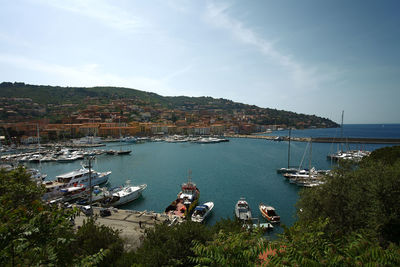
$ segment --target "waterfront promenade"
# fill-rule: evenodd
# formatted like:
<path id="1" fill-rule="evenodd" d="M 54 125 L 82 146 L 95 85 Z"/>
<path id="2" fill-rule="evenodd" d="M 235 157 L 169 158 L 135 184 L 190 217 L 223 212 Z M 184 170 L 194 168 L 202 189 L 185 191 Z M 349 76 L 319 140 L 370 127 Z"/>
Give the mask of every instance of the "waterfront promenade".
<path id="1" fill-rule="evenodd" d="M 368 144 L 400 144 L 400 139 L 388 138 L 345 138 L 323 137 L 313 137 L 311 142 L 322 143 L 345 143 Z M 238 134 L 234 135 L 225 135 L 226 138 L 239 138 L 260 139 L 276 141 L 286 141 L 290 140 L 288 136 L 277 136 L 255 135 L 241 135 Z M 291 141 L 305 142 L 309 142 L 312 138 L 300 137 L 291 137 Z"/>

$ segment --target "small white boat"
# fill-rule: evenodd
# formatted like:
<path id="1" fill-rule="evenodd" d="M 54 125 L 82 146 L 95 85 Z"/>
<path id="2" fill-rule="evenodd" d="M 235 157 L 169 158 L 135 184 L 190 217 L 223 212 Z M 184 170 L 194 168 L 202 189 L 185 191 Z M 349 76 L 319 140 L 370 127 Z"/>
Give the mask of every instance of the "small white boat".
<path id="1" fill-rule="evenodd" d="M 143 184 L 138 186 L 131 186 L 129 180 L 128 180 L 125 186 L 118 190 L 114 191 L 113 195 L 112 193 L 112 198 L 109 204 L 110 206 L 114 206 L 114 207 L 122 205 L 133 201 L 140 197 L 143 190 L 147 189 L 147 184 Z"/>
<path id="2" fill-rule="evenodd" d="M 196 206 L 192 215 L 191 219 L 195 222 L 203 222 L 204 220 L 209 214 L 213 208 L 214 207 L 214 203 L 212 202 L 208 202 L 201 205 Z"/>
<path id="3" fill-rule="evenodd" d="M 245 221 L 251 220 L 252 216 L 251 210 L 248 203 L 247 202 L 244 197 L 241 197 L 239 201 L 236 204 L 235 209 L 235 213 L 236 217 L 240 220 Z"/>

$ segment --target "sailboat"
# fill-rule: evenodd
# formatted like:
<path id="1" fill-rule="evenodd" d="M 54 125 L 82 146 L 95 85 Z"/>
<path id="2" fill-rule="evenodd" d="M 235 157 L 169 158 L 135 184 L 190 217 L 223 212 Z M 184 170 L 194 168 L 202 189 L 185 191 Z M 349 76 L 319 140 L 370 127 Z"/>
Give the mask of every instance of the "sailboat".
<path id="1" fill-rule="evenodd" d="M 131 150 L 122 150 L 122 142 L 121 144 L 123 137 L 122 139 L 121 131 L 120 118 L 119 121 L 119 136 L 120 148 L 119 152 L 118 150 L 110 150 L 106 152 L 107 154 L 114 155 L 126 155 L 131 153 Z"/>
<path id="2" fill-rule="evenodd" d="M 277 169 L 277 173 L 281 173 L 279 174 L 286 173 L 295 173 L 300 170 L 299 169 L 299 168 L 290 167 L 290 154 L 291 136 L 291 128 L 289 128 L 288 148 L 288 163 L 287 168 L 283 168 Z"/>
<path id="3" fill-rule="evenodd" d="M 331 161 L 348 160 L 360 161 L 363 157 L 367 156 L 371 153 L 370 151 L 356 150 L 351 150 L 347 149 L 347 151 L 344 151 L 343 147 L 343 143 L 340 143 L 340 150 L 339 150 L 335 153 L 334 153 L 327 155 L 327 159 Z M 343 140 L 343 125 L 344 111 L 342 111 L 341 126 L 341 140 Z"/>
<path id="4" fill-rule="evenodd" d="M 310 138 L 309 147 L 309 169 L 299 170 L 297 172 L 293 173 L 285 173 L 283 177 L 288 178 L 290 183 L 294 183 L 300 186 L 312 187 L 325 183 L 321 180 L 322 174 L 326 174 L 330 171 L 326 170 L 317 170 L 313 167 L 312 166 L 312 138 Z M 302 162 L 303 162 L 305 153 L 303 156 Z M 306 152 L 307 150 L 308 144 L 305 151 Z"/>

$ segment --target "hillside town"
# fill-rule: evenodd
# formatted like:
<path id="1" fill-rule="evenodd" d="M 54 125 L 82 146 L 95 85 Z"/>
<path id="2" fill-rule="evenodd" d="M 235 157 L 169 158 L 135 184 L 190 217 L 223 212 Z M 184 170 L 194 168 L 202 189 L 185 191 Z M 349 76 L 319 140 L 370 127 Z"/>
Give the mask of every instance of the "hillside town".
<path id="1" fill-rule="evenodd" d="M 329 127 L 323 121 L 318 125 L 311 121 L 299 121 L 294 125 L 267 123 L 274 121 L 282 121 L 274 118 L 274 114 L 268 114 L 264 109 L 253 106 L 243 108 L 234 106 L 222 108 L 211 101 L 202 105 L 188 102 L 170 109 L 158 103 L 149 103 L 138 98 L 111 100 L 103 104 L 100 97 L 87 97 L 83 100 L 88 105 L 76 104 L 43 104 L 37 103 L 30 98 L 11 98 L 1 97 L 0 101 L 1 105 L 0 112 L 0 127 L 6 140 L 14 139 L 15 142 L 23 144 L 36 143 L 40 131 L 40 138 L 45 141 L 56 140 L 62 140 L 87 136 L 94 136 L 106 138 L 118 138 L 122 136 L 140 136 L 183 135 L 193 135 L 200 136 L 205 135 L 246 134 L 258 133 L 290 127 L 300 128 L 321 127 Z"/>

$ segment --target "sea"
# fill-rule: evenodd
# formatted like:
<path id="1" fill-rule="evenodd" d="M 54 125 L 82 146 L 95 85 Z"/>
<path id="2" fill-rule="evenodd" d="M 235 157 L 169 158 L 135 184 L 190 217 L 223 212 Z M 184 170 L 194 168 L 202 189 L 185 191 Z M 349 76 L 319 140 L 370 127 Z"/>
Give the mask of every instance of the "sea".
<path id="1" fill-rule="evenodd" d="M 132 154 L 123 156 L 101 155 L 96 157 L 93 164 L 93 169 L 97 171 L 112 171 L 107 187 L 113 187 L 122 185 L 129 179 L 132 185 L 147 184 L 147 188 L 139 199 L 119 208 L 132 210 L 161 212 L 175 199 L 182 183 L 186 182 L 190 171 L 192 180 L 200 190 L 200 203 L 212 201 L 215 206 L 206 224 L 213 224 L 222 218 L 234 218 L 234 207 L 239 198 L 245 197 L 252 209 L 253 217 L 258 218 L 260 222 L 265 222 L 259 211 L 258 206 L 261 202 L 273 206 L 281 217 L 281 225 L 276 226 L 268 235 L 272 238 L 283 231 L 282 225 L 291 226 L 296 220 L 296 203 L 299 197 L 299 190 L 309 190 L 290 183 L 280 174 L 275 170 L 288 165 L 288 142 L 253 139 L 231 138 L 228 142 L 213 144 L 152 142 L 129 144 L 109 143 L 99 149 L 132 149 Z M 343 137 L 400 138 L 400 124 L 376 124 L 372 125 L 346 124 L 343 128 Z M 312 143 L 311 165 L 319 169 L 330 169 L 335 166 L 326 156 L 330 153 L 337 151 L 337 144 L 319 143 Z M 31 164 L 48 175 L 48 180 L 53 179 L 58 175 L 80 168 L 81 162 L 65 163 L 53 163 Z M 307 168 L 310 164 L 309 144 L 302 142 L 292 142 L 291 141 L 290 166 L 298 166 L 303 159 L 303 167 Z M 341 137 L 341 128 L 292 130 L 292 137 Z M 372 151 L 388 145 L 367 144 L 363 145 L 349 145 L 349 149 L 360 149 Z M 288 130 L 271 132 L 270 135 L 288 136 Z"/>

